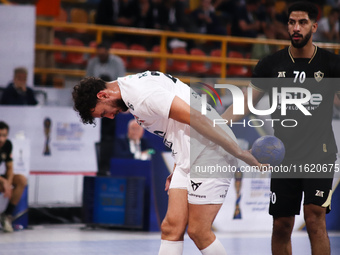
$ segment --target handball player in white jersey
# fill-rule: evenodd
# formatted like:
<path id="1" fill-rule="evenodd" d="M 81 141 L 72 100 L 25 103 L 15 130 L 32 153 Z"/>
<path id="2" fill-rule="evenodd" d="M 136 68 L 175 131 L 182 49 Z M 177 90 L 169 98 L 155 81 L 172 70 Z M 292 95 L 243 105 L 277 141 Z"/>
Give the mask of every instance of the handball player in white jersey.
<path id="1" fill-rule="evenodd" d="M 164 73 L 147 71 L 139 74 L 125 76 L 111 82 L 105 82 L 97 78 L 89 77 L 82 80 L 74 88 L 73 93 L 74 107 L 85 124 L 94 124 L 94 118 L 106 117 L 113 119 L 116 114 L 129 110 L 134 116 L 138 123 L 150 132 L 162 137 L 164 142 L 172 151 L 175 161 L 174 172 L 167 178 L 166 185 L 169 194 L 168 209 L 161 227 L 161 246 L 159 251 L 160 255 L 182 254 L 184 234 L 187 226 L 188 235 L 195 243 L 202 254 L 211 255 L 226 254 L 225 249 L 211 230 L 213 221 L 223 202 L 231 180 L 231 173 L 226 173 L 218 178 L 196 175 L 190 178 L 190 169 L 196 169 L 195 165 L 201 167 L 212 165 L 235 166 L 238 158 L 253 166 L 261 167 L 260 163 L 253 157 L 249 151 L 242 150 L 237 144 L 235 136 L 227 125 L 213 127 L 212 119 L 217 119 L 221 118 L 211 106 L 207 111 L 207 115 L 201 115 L 201 100 L 199 95 L 178 79 Z"/>

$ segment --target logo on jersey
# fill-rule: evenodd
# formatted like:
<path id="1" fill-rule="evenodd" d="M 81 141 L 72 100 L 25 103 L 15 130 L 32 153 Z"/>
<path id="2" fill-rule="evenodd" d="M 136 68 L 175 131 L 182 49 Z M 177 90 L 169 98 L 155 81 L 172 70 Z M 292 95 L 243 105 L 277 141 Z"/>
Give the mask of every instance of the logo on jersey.
<path id="1" fill-rule="evenodd" d="M 319 82 L 323 79 L 324 75 L 325 74 L 320 71 L 316 72 L 314 72 L 314 77 L 317 82 Z"/>
<path id="2" fill-rule="evenodd" d="M 191 184 L 193 191 L 196 191 L 202 183 L 203 182 L 197 183 L 196 183 L 191 180 Z"/>
<path id="3" fill-rule="evenodd" d="M 285 77 L 286 72 L 284 71 L 279 71 L 278 74 L 277 78 L 278 77 Z"/>
<path id="4" fill-rule="evenodd" d="M 207 94 L 209 95 L 213 101 L 216 107 L 217 104 L 215 99 L 213 95 L 210 91 L 212 91 L 217 97 L 222 107 L 222 102 L 220 97 L 216 90 L 211 86 L 207 84 L 200 82 L 197 83 L 204 86 L 197 88 L 205 92 L 206 94 L 202 94 L 202 106 L 201 111 L 202 115 L 206 115 L 207 111 L 211 111 L 211 109 L 207 104 Z M 207 88 L 204 88 L 205 87 Z"/>
<path id="5" fill-rule="evenodd" d="M 145 122 L 145 120 L 141 120 L 138 116 L 134 115 L 132 116 L 134 116 L 136 120 L 139 125 L 143 125 L 141 124 Z"/>
<path id="6" fill-rule="evenodd" d="M 129 109 L 134 110 L 134 106 L 130 103 L 128 101 L 128 108 L 131 108 Z"/>
<path id="7" fill-rule="evenodd" d="M 324 193 L 324 191 L 316 190 L 316 192 L 315 196 L 322 197 L 323 197 Z"/>

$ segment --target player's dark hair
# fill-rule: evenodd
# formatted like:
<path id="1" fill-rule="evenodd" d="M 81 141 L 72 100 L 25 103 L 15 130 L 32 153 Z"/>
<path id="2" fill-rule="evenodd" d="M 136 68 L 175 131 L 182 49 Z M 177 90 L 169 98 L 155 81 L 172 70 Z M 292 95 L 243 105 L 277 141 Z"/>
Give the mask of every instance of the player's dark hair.
<path id="1" fill-rule="evenodd" d="M 300 2 L 293 3 L 288 9 L 288 17 L 290 17 L 290 14 L 294 11 L 302 11 L 307 13 L 309 17 L 310 20 L 316 21 L 318 16 L 318 8 L 313 4 L 309 2 L 300 1 Z"/>
<path id="2" fill-rule="evenodd" d="M 72 94 L 74 103 L 74 108 L 79 114 L 83 123 L 86 124 L 96 124 L 92 115 L 94 107 L 95 108 L 98 101 L 97 94 L 102 90 L 106 89 L 106 83 L 102 79 L 93 77 L 87 77 L 82 79 L 78 84 L 74 86 Z"/>
<path id="3" fill-rule="evenodd" d="M 3 121 L 0 121 L 0 130 L 4 129 L 8 129 L 6 130 L 9 131 L 9 127 L 8 124 Z"/>

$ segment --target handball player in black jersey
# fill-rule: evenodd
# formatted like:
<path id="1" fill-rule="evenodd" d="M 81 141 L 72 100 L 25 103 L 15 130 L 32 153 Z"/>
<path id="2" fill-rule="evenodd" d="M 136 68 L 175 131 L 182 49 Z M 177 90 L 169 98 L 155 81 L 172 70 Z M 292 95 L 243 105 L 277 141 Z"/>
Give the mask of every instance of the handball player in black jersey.
<path id="1" fill-rule="evenodd" d="M 9 202 L 6 209 L 0 216 L 2 228 L 4 232 L 13 232 L 12 222 L 13 214 L 15 207 L 19 203 L 24 190 L 27 184 L 27 178 L 23 175 L 19 174 L 15 174 L 13 170 L 12 149 L 12 145 L 11 141 L 6 138 L 8 138 L 9 126 L 4 122 L 0 120 L 0 166 L 4 161 L 6 171 L 4 175 L 0 176 L 0 192 L 4 192 L 4 196 L 9 198 Z M 12 184 L 14 188 L 12 190 Z"/>
<path id="2" fill-rule="evenodd" d="M 281 97 L 277 100 L 278 104 L 271 116 L 273 120 L 274 134 L 283 141 L 286 149 L 286 155 L 281 165 L 291 167 L 293 173 L 284 176 L 280 173 L 272 173 L 271 186 L 271 198 L 269 212 L 273 217 L 272 254 L 292 254 L 291 239 L 295 216 L 299 214 L 301 201 L 304 193 L 304 217 L 311 245 L 312 254 L 330 254 L 330 245 L 325 222 L 325 214 L 329 212 L 332 193 L 332 185 L 337 149 L 332 128 L 332 112 L 334 93 L 340 98 L 340 81 L 333 78 L 340 78 L 340 57 L 320 48 L 313 44 L 312 38 L 318 26 L 316 20 L 319 11 L 313 4 L 305 2 L 297 2 L 290 6 L 289 11 L 288 32 L 291 39 L 291 45 L 259 61 L 254 70 L 251 85 L 253 105 L 257 103 L 265 93 L 269 94 L 271 107 L 273 103 L 273 88 L 277 89 L 277 94 L 281 93 Z M 282 87 L 292 92 L 294 88 L 310 92 L 310 100 L 302 105 L 284 105 L 286 111 L 285 116 L 281 108 L 284 95 Z M 247 95 L 245 95 L 245 115 L 233 115 L 233 106 L 229 107 L 221 116 L 225 119 L 235 122 L 241 119 L 250 112 L 247 105 Z M 300 99 L 307 96 L 297 93 L 286 93 L 286 97 Z M 313 168 L 326 170 L 313 175 L 308 169 Z M 292 120 L 288 127 L 287 119 Z"/>

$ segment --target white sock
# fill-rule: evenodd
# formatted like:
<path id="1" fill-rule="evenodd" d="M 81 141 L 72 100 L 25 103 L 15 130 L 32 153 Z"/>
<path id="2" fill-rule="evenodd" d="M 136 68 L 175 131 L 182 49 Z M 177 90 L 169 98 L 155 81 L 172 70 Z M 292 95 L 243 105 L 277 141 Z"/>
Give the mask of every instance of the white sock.
<path id="1" fill-rule="evenodd" d="M 209 246 L 202 250 L 201 251 L 202 254 L 205 255 L 227 255 L 227 254 L 223 246 L 220 241 L 216 238 L 214 242 L 209 245 Z"/>
<path id="2" fill-rule="evenodd" d="M 183 241 L 175 241 L 161 240 L 161 244 L 158 255 L 182 255 L 183 249 Z"/>

